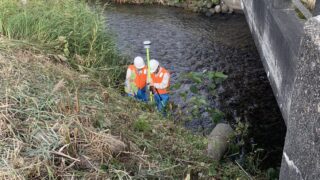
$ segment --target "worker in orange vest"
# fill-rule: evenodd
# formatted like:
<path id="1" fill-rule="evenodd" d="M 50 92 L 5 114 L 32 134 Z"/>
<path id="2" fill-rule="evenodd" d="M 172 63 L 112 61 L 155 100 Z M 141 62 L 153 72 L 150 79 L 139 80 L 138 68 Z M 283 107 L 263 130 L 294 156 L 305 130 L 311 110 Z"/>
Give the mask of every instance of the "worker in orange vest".
<path id="1" fill-rule="evenodd" d="M 150 90 L 153 92 L 155 101 L 157 105 L 157 109 L 160 111 L 164 112 L 166 106 L 169 100 L 169 91 L 168 91 L 170 84 L 170 74 L 164 67 L 160 67 L 159 62 L 156 60 L 152 59 L 151 61 L 150 59 L 150 67 L 151 77 Z"/>
<path id="2" fill-rule="evenodd" d="M 125 85 L 125 92 L 129 95 L 127 96 L 135 97 L 135 98 L 146 102 L 147 100 L 146 88 L 147 76 L 147 68 L 144 61 L 142 57 L 138 56 L 134 59 L 134 64 L 129 66 L 127 70 Z"/>

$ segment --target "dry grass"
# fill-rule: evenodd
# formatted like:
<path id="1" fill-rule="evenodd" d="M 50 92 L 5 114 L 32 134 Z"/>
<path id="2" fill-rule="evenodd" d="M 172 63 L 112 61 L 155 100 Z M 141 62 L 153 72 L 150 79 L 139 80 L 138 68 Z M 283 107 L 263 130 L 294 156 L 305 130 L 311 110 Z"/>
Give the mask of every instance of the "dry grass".
<path id="1" fill-rule="evenodd" d="M 0 75 L 1 79 L 0 96 L 0 128 L 1 150 L 2 154 L 0 162 L 0 179 L 18 179 L 44 177 L 53 178 L 58 177 L 77 176 L 74 172 L 75 169 L 87 169 L 88 173 L 98 173 L 100 178 L 107 174 L 100 171 L 100 164 L 109 162 L 113 157 L 126 149 L 126 145 L 119 137 L 113 136 L 105 130 L 102 131 L 98 130 L 93 126 L 91 114 L 95 114 L 97 110 L 88 106 L 80 96 L 81 88 L 88 88 L 89 85 L 97 85 L 95 95 L 98 96 L 103 90 L 99 84 L 80 79 L 73 78 L 79 76 L 75 73 L 70 71 L 61 65 L 55 65 L 49 62 L 49 58 L 42 55 L 35 55 L 28 51 L 18 51 L 18 52 L 2 54 L 0 60 Z M 65 84 L 63 80 L 58 81 L 61 78 L 67 79 Z M 79 86 L 71 85 L 77 82 Z"/>
<path id="2" fill-rule="evenodd" d="M 146 105 L 137 103 L 131 99 L 123 97 L 113 89 L 106 88 L 90 77 L 71 70 L 52 56 L 45 55 L 30 45 L 27 49 L 13 42 L 0 38 L 0 155 L 0 179 L 75 179 L 79 178 L 96 179 L 117 178 L 121 179 L 142 178 L 181 178 L 192 171 L 207 174 L 209 165 L 205 155 L 206 139 L 192 135 L 170 122 L 164 120 L 156 113 Z M 138 119 L 147 123 L 151 128 L 143 132 L 135 130 L 135 123 Z"/>

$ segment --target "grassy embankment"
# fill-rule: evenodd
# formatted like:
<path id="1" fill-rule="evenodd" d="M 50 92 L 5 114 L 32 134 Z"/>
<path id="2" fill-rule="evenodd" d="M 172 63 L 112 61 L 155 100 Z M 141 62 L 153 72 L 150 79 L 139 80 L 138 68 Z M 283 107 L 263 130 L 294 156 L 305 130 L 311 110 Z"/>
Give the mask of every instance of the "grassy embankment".
<path id="1" fill-rule="evenodd" d="M 216 165 L 205 156 L 206 140 L 202 137 L 192 135 L 169 121 L 164 120 L 150 108 L 133 100 L 121 96 L 113 87 L 122 80 L 123 64 L 116 52 L 111 38 L 105 26 L 103 17 L 101 13 L 91 11 L 83 1 L 69 0 L 54 0 L 50 1 L 30 0 L 26 5 L 22 5 L 20 1 L 2 0 L 0 4 L 0 152 L 0 179 L 54 179 L 61 178 L 65 179 L 78 178 L 93 179 L 120 178 L 124 179 L 139 178 L 177 178 L 197 176 L 207 180 L 209 176 L 219 178 L 234 179 L 238 178 L 245 179 L 244 174 L 235 166 L 231 163 L 224 163 L 223 166 Z"/>

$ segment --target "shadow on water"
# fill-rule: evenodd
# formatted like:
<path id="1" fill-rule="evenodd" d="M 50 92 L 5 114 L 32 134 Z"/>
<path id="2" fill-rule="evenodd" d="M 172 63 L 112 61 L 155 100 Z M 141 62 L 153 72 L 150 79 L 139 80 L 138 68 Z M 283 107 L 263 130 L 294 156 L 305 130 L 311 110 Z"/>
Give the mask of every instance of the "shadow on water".
<path id="1" fill-rule="evenodd" d="M 208 18 L 201 15 L 174 8 L 154 6 L 136 6 L 127 5 L 123 6 L 116 6 L 107 10 L 107 23 L 116 35 L 116 39 L 120 53 L 133 57 L 139 55 L 146 55 L 142 43 L 145 39 L 153 41 L 151 52 L 151 57 L 157 59 L 168 69 L 172 71 L 172 84 L 178 81 L 179 75 L 186 72 L 221 71 L 228 75 L 228 79 L 219 87 L 217 95 L 212 95 L 204 91 L 212 106 L 217 107 L 226 114 L 225 120 L 234 125 L 237 119 L 251 123 L 249 137 L 254 137 L 250 140 L 253 141 L 268 152 L 268 157 L 264 162 L 265 167 L 279 166 L 281 160 L 286 128 L 259 56 L 244 16 L 240 14 L 224 15 L 217 15 L 212 18 Z M 207 117 L 202 121 L 192 121 L 185 124 L 187 128 L 195 131 L 202 125 L 198 122 L 205 123 L 206 131 L 209 132 L 214 128 L 214 124 Z M 171 99 L 175 104 L 179 104 L 183 109 L 187 104 L 178 94 L 189 88 L 191 84 L 184 84 L 180 90 L 174 91 L 171 95 Z"/>

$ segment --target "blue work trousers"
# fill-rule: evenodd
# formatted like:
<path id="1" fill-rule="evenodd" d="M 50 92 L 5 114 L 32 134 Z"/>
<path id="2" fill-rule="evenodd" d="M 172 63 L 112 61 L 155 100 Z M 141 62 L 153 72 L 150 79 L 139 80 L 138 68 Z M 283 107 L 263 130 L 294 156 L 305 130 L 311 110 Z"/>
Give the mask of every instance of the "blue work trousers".
<path id="1" fill-rule="evenodd" d="M 147 102 L 148 100 L 146 92 L 146 87 L 143 88 L 138 90 L 137 94 L 134 95 L 134 96 L 130 94 L 127 95 L 131 97 L 135 97 L 135 98 L 144 102 Z"/>
<path id="2" fill-rule="evenodd" d="M 158 111 L 165 113 L 165 108 L 168 103 L 169 99 L 169 95 L 167 94 L 155 94 L 154 97 L 157 107 Z"/>

